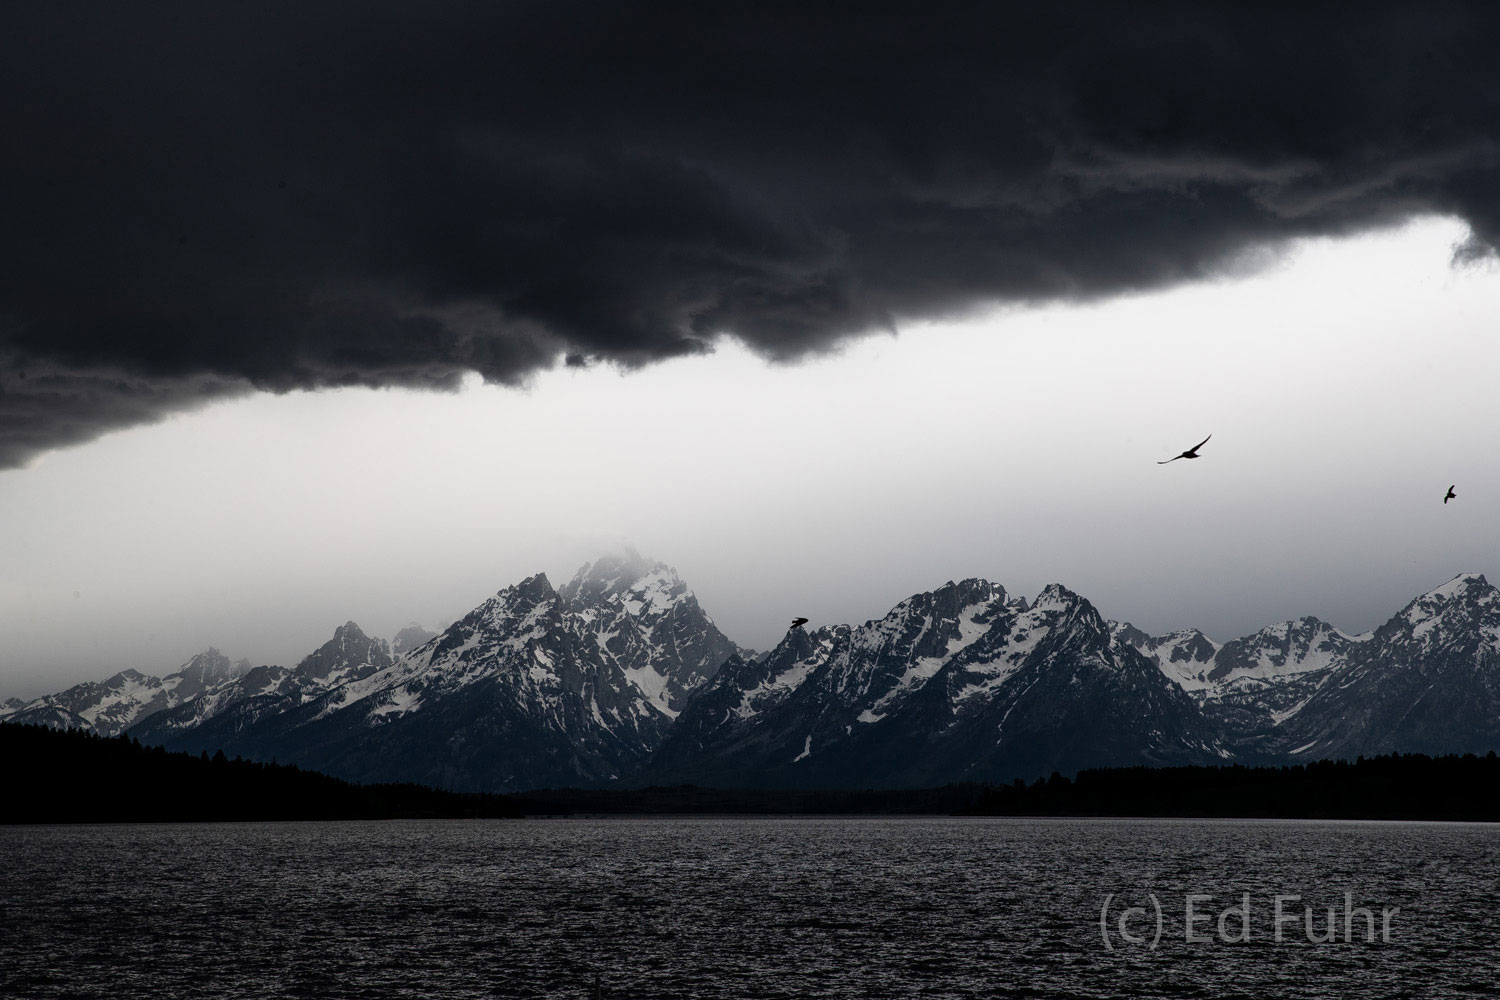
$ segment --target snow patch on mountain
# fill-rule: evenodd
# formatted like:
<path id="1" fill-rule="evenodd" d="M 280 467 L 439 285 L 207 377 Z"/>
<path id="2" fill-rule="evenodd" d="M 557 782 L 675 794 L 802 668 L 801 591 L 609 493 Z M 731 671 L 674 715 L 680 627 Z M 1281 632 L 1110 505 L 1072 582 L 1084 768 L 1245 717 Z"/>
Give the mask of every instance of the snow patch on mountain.
<path id="1" fill-rule="evenodd" d="M 706 683 L 729 656 L 737 653 L 748 658 L 753 652 L 739 648 L 721 633 L 675 570 L 664 563 L 653 562 L 630 548 L 587 564 L 559 591 L 581 638 L 590 639 L 602 657 L 617 662 L 643 704 L 669 718 L 675 718 L 692 693 Z"/>
<path id="2" fill-rule="evenodd" d="M 1026 612 L 1017 614 L 1012 621 L 1007 640 L 983 661 L 964 663 L 966 675 L 982 678 L 957 689 L 954 701 L 961 703 L 980 696 L 988 696 L 1004 685 L 1024 664 L 1052 631 L 1045 612 L 1050 610 L 1039 603 Z"/>
<path id="3" fill-rule="evenodd" d="M 377 703 L 370 711 L 369 718 L 371 725 L 386 721 L 389 717 L 402 715 L 419 710 L 422 704 L 421 694 L 406 684 L 385 690 Z"/>
<path id="4" fill-rule="evenodd" d="M 784 670 L 767 678 L 757 686 L 745 690 L 733 712 L 741 719 L 750 719 L 783 701 L 787 695 L 801 687 L 814 670 L 825 662 L 832 644 L 830 636 L 820 634 L 814 637 L 813 652 L 809 655 L 795 660 Z"/>
<path id="5" fill-rule="evenodd" d="M 812 755 L 812 742 L 813 738 L 810 734 L 806 737 L 802 751 L 793 759 L 793 763 L 799 762 Z"/>
<path id="6" fill-rule="evenodd" d="M 954 632 L 938 654 L 916 657 L 890 688 L 871 705 L 869 711 L 882 714 L 893 702 L 925 683 L 947 663 L 987 633 L 992 624 L 980 621 L 994 605 L 993 595 L 986 594 L 984 599 L 968 604 L 958 612 Z M 897 611 L 851 643 L 851 656 L 865 651 L 878 649 L 886 644 L 900 611 L 907 610 L 899 605 Z M 914 649 L 923 637 L 935 626 L 931 618 L 924 618 L 916 637 L 910 644 Z"/>

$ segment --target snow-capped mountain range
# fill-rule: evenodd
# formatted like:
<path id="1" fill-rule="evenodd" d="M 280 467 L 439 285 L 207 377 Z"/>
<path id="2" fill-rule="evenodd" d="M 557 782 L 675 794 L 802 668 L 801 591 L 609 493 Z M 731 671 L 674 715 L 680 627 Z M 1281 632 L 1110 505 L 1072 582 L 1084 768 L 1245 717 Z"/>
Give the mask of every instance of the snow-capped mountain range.
<path id="1" fill-rule="evenodd" d="M 692 694 L 733 654 L 750 655 L 722 635 L 674 570 L 631 552 L 587 564 L 559 591 L 540 573 L 499 592 L 460 620 L 400 656 L 348 623 L 333 640 L 285 676 L 264 668 L 278 682 L 253 692 L 230 689 L 193 725 L 177 726 L 186 710 L 152 717 L 131 733 L 179 749 L 223 748 L 226 753 L 289 761 L 359 780 L 412 780 L 451 788 L 500 790 L 615 781 L 641 768 Z"/>
<path id="2" fill-rule="evenodd" d="M 146 742 L 291 762 L 359 780 L 413 780 L 455 789 L 500 791 L 615 782 L 797 787 L 917 786 L 964 780 L 1002 781 L 1107 765 L 1295 761 L 1392 751 L 1481 752 L 1500 747 L 1500 593 L 1479 574 L 1463 574 L 1420 597 L 1371 634 L 1348 635 L 1313 617 L 1280 623 L 1220 645 L 1194 629 L 1158 636 L 1104 618 L 1085 598 L 1054 584 L 1030 601 L 985 580 L 969 579 L 914 596 L 866 623 L 789 630 L 777 647 L 758 656 L 725 638 L 672 568 L 629 552 L 587 564 L 561 589 L 539 574 L 503 590 L 436 635 L 411 625 L 392 643 L 368 637 L 352 621 L 295 667 L 238 665 L 211 649 L 161 679 L 131 671 L 29 702 L 0 703 L 0 719 L 130 734 Z"/>
<path id="3" fill-rule="evenodd" d="M 914 786 L 975 779 L 994 780 L 1102 764 L 1187 762 L 1228 757 L 1191 699 L 1135 648 L 1112 641 L 1110 627 L 1086 600 L 1060 586 L 1050 586 L 1033 602 L 1010 598 L 1000 586 L 974 578 L 904 600 L 881 620 L 790 633 L 779 646 L 757 662 L 734 661 L 689 705 L 642 776 L 650 780 L 842 787 L 864 783 Z"/>
<path id="4" fill-rule="evenodd" d="M 147 676 L 135 670 L 124 670 L 101 682 L 87 682 L 29 702 L 10 701 L 0 711 L 0 720 L 25 723 L 40 723 L 62 728 L 82 728 L 108 736 L 117 735 L 154 714 L 194 702 L 232 684 L 252 669 L 247 661 L 232 662 L 217 649 L 211 648 L 199 654 L 165 677 Z"/>

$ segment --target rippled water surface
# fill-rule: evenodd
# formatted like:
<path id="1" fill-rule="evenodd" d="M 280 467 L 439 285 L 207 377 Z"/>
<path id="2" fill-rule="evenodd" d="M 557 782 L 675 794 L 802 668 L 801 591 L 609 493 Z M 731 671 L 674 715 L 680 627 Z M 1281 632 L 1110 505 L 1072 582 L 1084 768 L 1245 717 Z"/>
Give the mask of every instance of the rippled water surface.
<path id="1" fill-rule="evenodd" d="M 961 819 L 692 818 L 0 828 L 0 994 L 9 997 L 590 997 L 597 971 L 605 997 L 1099 997 L 1362 997 L 1500 995 L 1500 830 L 1484 826 L 1375 823 Z M 1355 917 L 1351 942 L 1307 942 L 1301 907 L 1316 906 L 1315 931 L 1324 934 L 1327 906 L 1345 907 L 1345 892 L 1356 906 L 1396 908 L 1387 942 L 1365 943 L 1365 919 Z M 1211 895 L 1193 906 L 1214 915 L 1251 893 L 1249 941 L 1219 941 L 1215 917 L 1193 924 L 1210 942 L 1185 941 L 1184 896 Z M 1273 940 L 1273 896 L 1301 895 L 1283 911 L 1297 915 Z M 1153 894 L 1163 910 L 1161 939 L 1154 949 Z M 1118 936 L 1119 916 L 1131 906 L 1124 929 L 1145 942 L 1135 946 Z M 1101 937 L 1101 906 L 1115 893 L 1106 921 L 1112 952 Z M 1238 937 L 1239 917 L 1230 916 L 1225 930 Z"/>

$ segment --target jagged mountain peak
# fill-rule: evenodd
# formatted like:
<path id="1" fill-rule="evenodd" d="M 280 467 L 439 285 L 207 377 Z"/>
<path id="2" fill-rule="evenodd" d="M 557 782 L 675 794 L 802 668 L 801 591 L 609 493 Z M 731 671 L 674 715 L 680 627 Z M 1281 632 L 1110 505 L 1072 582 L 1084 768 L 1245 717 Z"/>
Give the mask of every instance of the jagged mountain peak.
<path id="1" fill-rule="evenodd" d="M 1023 614 L 1040 618 L 1056 617 L 1060 621 L 1066 621 L 1093 634 L 1107 638 L 1113 629 L 1090 601 L 1060 584 L 1054 583 L 1046 586 Z"/>
<path id="2" fill-rule="evenodd" d="M 792 660 L 801 660 L 810 657 L 814 649 L 826 645 L 839 636 L 849 634 L 849 625 L 822 625 L 810 631 L 805 628 L 791 628 L 787 630 L 782 639 L 770 652 L 770 656 Z"/>
<path id="3" fill-rule="evenodd" d="M 1316 616 L 1304 616 L 1297 619 L 1293 619 L 1268 625 L 1249 635 L 1234 641 L 1245 644 L 1252 643 L 1262 645 L 1327 641 L 1343 644 L 1358 641 Z"/>
<path id="4" fill-rule="evenodd" d="M 1227 684 L 1242 681 L 1262 681 L 1326 670 L 1342 662 L 1342 657 L 1357 641 L 1317 617 L 1306 616 L 1269 625 L 1252 634 L 1226 643 L 1215 652 L 1212 669 L 1205 675 L 1208 682 Z"/>
<path id="5" fill-rule="evenodd" d="M 501 591 L 501 594 L 512 593 L 519 597 L 538 601 L 556 597 L 557 593 L 544 572 L 539 572 Z"/>
<path id="6" fill-rule="evenodd" d="M 961 632 L 973 627 L 972 616 L 981 615 L 988 621 L 996 614 L 1012 610 L 1003 587 L 980 578 L 972 578 L 957 582 L 949 581 L 933 590 L 914 594 L 899 602 L 881 618 L 869 620 L 856 630 L 847 625 L 821 626 L 812 635 L 852 636 L 860 646 L 871 648 L 901 648 L 916 655 L 941 655 Z"/>
<path id="7" fill-rule="evenodd" d="M 1463 573 L 1416 598 L 1374 633 L 1375 643 L 1395 644 L 1403 648 L 1417 647 L 1429 651 L 1445 648 L 1469 647 L 1475 645 L 1500 650 L 1500 592 L 1479 573 Z"/>
<path id="8" fill-rule="evenodd" d="M 1490 587 L 1484 574 L 1477 571 L 1466 571 L 1458 574 L 1447 582 L 1429 593 L 1436 594 L 1440 592 L 1460 592 L 1474 586 L 1485 588 Z"/>
<path id="9" fill-rule="evenodd" d="M 934 591 L 935 594 L 951 591 L 962 596 L 967 596 L 983 599 L 1006 599 L 1007 595 L 1003 586 L 983 578 L 973 577 L 963 579 L 957 582 L 950 580 Z"/>
<path id="10" fill-rule="evenodd" d="M 1114 642 L 1134 649 L 1155 662 L 1165 676 L 1188 691 L 1199 691 L 1209 684 L 1208 676 L 1221 647 L 1197 628 L 1182 629 L 1159 636 L 1151 636 L 1128 623 L 1114 623 L 1110 626 Z"/>
<path id="11" fill-rule="evenodd" d="M 949 665 L 973 661 L 986 678 L 975 683 L 989 688 L 1014 671 L 1047 636 L 1069 634 L 1094 647 L 1108 644 L 1108 628 L 1092 605 L 1074 592 L 1055 584 L 1043 590 L 1034 603 L 1011 599 L 1002 586 L 980 578 L 970 578 L 910 596 L 897 604 L 882 618 L 869 620 L 860 626 L 832 625 L 810 630 L 792 628 L 762 662 L 767 672 L 765 691 L 775 701 L 783 691 L 810 679 L 818 689 L 837 693 L 850 717 L 869 724 L 894 711 Z"/>
<path id="12" fill-rule="evenodd" d="M 1331 625 L 1316 617 L 1310 615 L 1275 623 L 1259 630 L 1254 634 L 1261 636 L 1279 638 L 1302 632 L 1336 631 Z"/>
<path id="13" fill-rule="evenodd" d="M 797 664 L 816 664 L 826 659 L 829 650 L 848 639 L 854 629 L 848 625 L 824 625 L 813 629 L 801 628 L 788 629 L 777 644 L 758 656 L 743 658 L 748 667 L 765 672 L 768 677 L 785 672 Z M 799 682 L 808 673 L 806 669 L 799 671 Z"/>
<path id="14" fill-rule="evenodd" d="M 426 660 L 442 654 L 479 630 L 503 634 L 534 631 L 542 619 L 554 617 L 561 611 L 561 599 L 544 573 L 538 573 L 499 591 L 452 625 L 413 652 L 413 659 Z"/>
<path id="15" fill-rule="evenodd" d="M 630 684 L 656 709 L 675 718 L 691 692 L 705 684 L 732 653 L 751 654 L 724 637 L 674 568 L 629 550 L 605 556 L 582 567 L 560 592 L 560 600 L 582 639 L 622 669 Z"/>
<path id="16" fill-rule="evenodd" d="M 582 566 L 573 577 L 559 592 L 565 602 L 575 606 L 586 607 L 608 602 L 612 599 L 641 599 L 648 596 L 681 596 L 687 588 L 673 568 L 662 562 L 648 559 L 632 548 L 627 548 L 621 552 L 605 555 Z"/>
<path id="17" fill-rule="evenodd" d="M 1466 618 L 1476 615 L 1487 616 L 1500 611 L 1500 591 L 1490 584 L 1482 573 L 1463 573 L 1414 599 L 1386 625 L 1405 627 L 1421 626 L 1439 619 Z"/>
<path id="18" fill-rule="evenodd" d="M 1175 660 L 1186 660 L 1196 662 L 1205 662 L 1212 659 L 1221 645 L 1197 628 L 1186 628 L 1173 631 L 1160 636 L 1152 637 L 1148 640 L 1151 646 L 1170 650 L 1169 658 Z"/>
<path id="19" fill-rule="evenodd" d="M 560 603 L 560 597 L 544 573 L 538 573 L 500 590 L 466 615 L 423 645 L 420 649 L 428 651 L 439 645 L 461 625 L 470 630 L 483 621 L 500 624 L 512 619 L 523 618 L 544 607 L 552 607 Z"/>
<path id="20" fill-rule="evenodd" d="M 1053 582 L 1045 585 L 1039 594 L 1036 603 L 1040 604 L 1045 602 L 1052 603 L 1066 603 L 1078 598 L 1078 595 L 1062 584 Z"/>
<path id="21" fill-rule="evenodd" d="M 1060 583 L 1051 583 L 1044 587 L 1027 610 L 1035 612 L 1056 611 L 1069 611 L 1082 607 L 1092 609 L 1092 605 L 1080 595 Z"/>
<path id="22" fill-rule="evenodd" d="M 373 643 L 384 645 L 384 640 L 373 639 L 364 632 L 356 622 L 351 620 L 341 625 L 336 627 L 331 638 L 320 650 L 329 650 L 333 648 L 366 647 Z"/>
<path id="23" fill-rule="evenodd" d="M 931 591 L 918 592 L 900 601 L 882 617 L 865 622 L 862 629 L 876 634 L 904 628 L 907 622 L 915 618 L 930 619 L 937 621 L 956 618 L 965 610 L 980 605 L 996 605 L 1014 609 L 1007 601 L 1007 594 L 1002 586 L 980 578 L 970 578 L 957 582 L 949 581 Z M 851 629 L 848 625 L 823 625 L 814 630 L 814 634 L 831 629 Z M 793 629 L 792 632 L 801 632 L 805 629 Z"/>
<path id="24" fill-rule="evenodd" d="M 996 602 L 1005 603 L 1009 600 L 1009 596 L 1003 586 L 982 578 L 967 578 L 957 582 L 949 581 L 928 594 L 916 595 L 910 600 L 925 599 L 938 606 L 946 604 L 958 606 L 971 606 L 975 604 Z"/>
<path id="25" fill-rule="evenodd" d="M 1370 634 L 1356 636 L 1346 633 L 1324 620 L 1315 616 L 1305 616 L 1269 625 L 1244 638 L 1239 642 L 1266 645 L 1285 645 L 1306 647 L 1323 646 L 1330 648 L 1345 648 L 1370 639 Z"/>
<path id="26" fill-rule="evenodd" d="M 391 643 L 392 652 L 396 655 L 403 655 L 421 646 L 436 636 L 436 632 L 425 628 L 417 622 L 411 622 L 396 633 Z"/>
<path id="27" fill-rule="evenodd" d="M 241 673 L 236 663 L 231 662 L 228 657 L 215 647 L 211 647 L 193 656 L 174 673 L 182 678 L 204 684 L 212 684 L 234 679 Z"/>
<path id="28" fill-rule="evenodd" d="M 301 680 L 322 687 L 329 687 L 365 677 L 391 664 L 392 658 L 389 645 L 385 640 L 370 637 L 352 620 L 336 628 L 331 639 L 301 661 L 292 673 Z"/>
<path id="29" fill-rule="evenodd" d="M 1498 592 L 1487 580 L 1482 573 L 1471 572 L 1460 574 L 1443 584 L 1417 597 L 1403 610 L 1402 615 L 1409 620 L 1418 621 L 1437 613 L 1457 603 L 1462 604 L 1486 606 L 1495 602 Z"/>

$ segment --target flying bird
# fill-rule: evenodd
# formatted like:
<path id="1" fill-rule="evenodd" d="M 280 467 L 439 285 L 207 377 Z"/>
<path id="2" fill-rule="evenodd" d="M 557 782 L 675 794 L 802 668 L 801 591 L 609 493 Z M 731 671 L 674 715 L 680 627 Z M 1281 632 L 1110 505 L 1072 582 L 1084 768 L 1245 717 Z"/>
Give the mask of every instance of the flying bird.
<path id="1" fill-rule="evenodd" d="M 802 627 L 810 619 L 803 617 L 795 617 L 788 629 L 798 628 Z"/>
<path id="2" fill-rule="evenodd" d="M 1450 499 L 1456 498 L 1456 494 L 1454 491 L 1454 485 L 1450 485 L 1446 494 L 1442 501 L 1446 505 Z"/>
<path id="3" fill-rule="evenodd" d="M 1196 445 L 1171 459 L 1163 461 L 1160 461 L 1156 464 L 1167 464 L 1180 458 L 1193 459 L 1200 457 L 1197 453 L 1200 448 L 1211 438 L 1211 434 Z"/>

